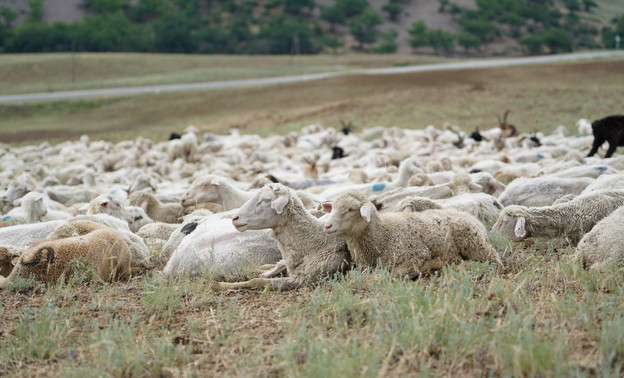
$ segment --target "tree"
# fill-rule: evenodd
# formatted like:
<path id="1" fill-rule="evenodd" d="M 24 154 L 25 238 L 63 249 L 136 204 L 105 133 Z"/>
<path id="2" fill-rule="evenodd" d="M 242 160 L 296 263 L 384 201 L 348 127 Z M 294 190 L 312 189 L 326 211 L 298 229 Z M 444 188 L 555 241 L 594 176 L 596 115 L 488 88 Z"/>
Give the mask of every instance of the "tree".
<path id="1" fill-rule="evenodd" d="M 191 53 L 197 49 L 197 41 L 193 35 L 193 26 L 187 17 L 180 12 L 176 12 L 166 14 L 159 18 L 154 24 L 154 46 L 157 51 L 165 52 L 186 53 Z"/>
<path id="2" fill-rule="evenodd" d="M 13 23 L 16 19 L 18 15 L 17 12 L 10 8 L 6 6 L 2 6 L 1 8 L 0 6 L 0 18 L 2 18 L 2 20 L 7 29 L 11 29 L 13 27 Z"/>
<path id="3" fill-rule="evenodd" d="M 362 14 L 368 8 L 368 4 L 367 0 L 336 0 L 334 6 L 341 10 L 347 19 Z"/>
<path id="4" fill-rule="evenodd" d="M 320 42 L 322 46 L 332 49 L 333 53 L 336 54 L 338 48 L 344 45 L 344 43 L 337 37 L 333 35 L 329 34 L 325 34 L 320 37 L 319 42 Z"/>
<path id="5" fill-rule="evenodd" d="M 346 21 L 346 16 L 343 10 L 335 5 L 334 6 L 324 7 L 321 10 L 320 17 L 329 23 L 332 32 L 335 31 L 335 25 L 343 25 Z"/>
<path id="6" fill-rule="evenodd" d="M 28 0 L 28 4 L 30 8 L 29 14 L 27 20 L 29 22 L 40 22 L 42 18 L 43 10 L 43 0 Z"/>
<path id="7" fill-rule="evenodd" d="M 410 41 L 410 45 L 414 48 L 423 47 L 429 45 L 429 39 L 428 41 L 427 30 L 428 32 L 427 26 L 423 20 L 412 23 L 412 24 L 408 31 L 411 37 Z"/>
<path id="8" fill-rule="evenodd" d="M 86 6 L 92 11 L 99 14 L 112 13 L 125 10 L 129 4 L 129 0 L 83 0 Z"/>
<path id="9" fill-rule="evenodd" d="M 396 21 L 401 13 L 402 11 L 402 7 L 401 3 L 395 0 L 390 0 L 389 2 L 383 5 L 381 9 L 388 14 L 388 16 L 392 21 Z"/>
<path id="10" fill-rule="evenodd" d="M 271 20 L 268 24 L 264 26 L 260 33 L 260 37 L 268 40 L 269 44 L 269 52 L 272 54 L 290 54 L 294 52 L 293 49 L 297 49 L 296 53 L 307 54 L 315 53 L 317 51 L 312 41 L 313 34 L 312 30 L 305 21 L 301 21 L 287 18 L 282 14 Z"/>
<path id="11" fill-rule="evenodd" d="M 376 27 L 383 23 L 383 19 L 377 12 L 372 9 L 366 9 L 363 13 L 351 19 L 349 23 L 350 32 L 359 44 L 358 48 L 362 49 L 364 44 L 374 43 L 376 41 L 378 33 Z"/>
<path id="12" fill-rule="evenodd" d="M 438 12 L 442 13 L 444 12 L 446 7 L 449 6 L 450 2 L 449 0 L 438 0 L 439 4 Z"/>
<path id="13" fill-rule="evenodd" d="M 454 35 L 450 32 L 445 31 L 441 29 L 430 29 L 427 34 L 429 45 L 433 47 L 436 52 L 442 50 L 445 52 L 451 51 L 454 47 Z"/>
<path id="14" fill-rule="evenodd" d="M 591 8 L 594 7 L 598 7 L 598 4 L 593 0 L 583 0 L 582 3 L 583 3 L 584 11 L 587 12 L 591 12 Z"/>
<path id="15" fill-rule="evenodd" d="M 621 39 L 620 46 L 621 48 L 624 43 L 624 14 L 613 20 L 614 27 L 603 27 L 602 32 L 602 41 L 604 46 L 608 48 L 615 48 L 615 38 L 619 35 Z"/>
<path id="16" fill-rule="evenodd" d="M 297 15 L 302 13 L 306 10 L 309 11 L 313 10 L 316 6 L 315 0 L 282 0 L 284 7 L 284 11 L 287 13 Z"/>
<path id="17" fill-rule="evenodd" d="M 383 54 L 395 53 L 397 51 L 398 47 L 395 40 L 398 35 L 397 30 L 392 28 L 381 34 L 380 37 L 382 41 L 377 45 L 372 48 L 372 52 Z"/>
<path id="18" fill-rule="evenodd" d="M 471 49 L 477 49 L 481 47 L 483 43 L 481 39 L 474 35 L 464 30 L 460 30 L 457 35 L 457 40 L 458 44 L 462 46 L 467 51 Z"/>

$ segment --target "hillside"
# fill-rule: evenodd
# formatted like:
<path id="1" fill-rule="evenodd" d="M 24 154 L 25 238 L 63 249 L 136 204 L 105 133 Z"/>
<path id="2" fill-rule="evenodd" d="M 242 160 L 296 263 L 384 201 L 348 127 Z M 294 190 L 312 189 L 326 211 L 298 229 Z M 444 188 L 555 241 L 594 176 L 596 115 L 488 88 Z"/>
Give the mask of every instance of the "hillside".
<path id="1" fill-rule="evenodd" d="M 17 17 L 11 24 L 14 39 L 3 27 L 0 16 L 0 51 L 14 52 L 67 51 L 71 49 L 73 39 L 79 51 L 118 51 L 273 54 L 364 51 L 433 54 L 451 56 L 482 56 L 548 53 L 607 47 L 611 37 L 609 29 L 624 28 L 624 22 L 614 25 L 614 18 L 624 17 L 624 4 L 619 0 L 370 0 L 246 0 L 242 1 L 150 0 L 0 0 L 0 7 L 15 10 Z M 25 37 L 16 32 L 29 16 L 31 4 L 41 3 L 39 21 L 50 26 L 58 20 L 69 24 L 46 32 L 29 30 Z M 427 29 L 423 33 L 424 44 L 418 47 L 411 46 L 409 28 L 417 21 L 423 21 Z M 340 21 L 330 23 L 323 11 L 341 9 Z M 396 29 L 397 35 L 389 40 L 385 50 L 376 50 L 384 41 L 383 33 Z M 362 36 L 358 37 L 353 30 L 353 21 L 359 22 Z M 393 18 L 387 8 L 391 3 L 398 12 Z M 366 9 L 374 10 L 377 16 L 365 18 Z M 36 38 L 47 38 L 46 43 L 32 43 Z M 116 40 L 119 45 L 107 44 L 100 40 Z M 372 40 L 366 40 L 368 32 L 375 34 Z M 114 34 L 104 32 L 109 28 L 117 29 Z M 114 19 L 121 13 L 127 20 Z M 89 32 L 89 25 L 98 30 Z M 87 23 L 83 16 L 91 17 Z"/>

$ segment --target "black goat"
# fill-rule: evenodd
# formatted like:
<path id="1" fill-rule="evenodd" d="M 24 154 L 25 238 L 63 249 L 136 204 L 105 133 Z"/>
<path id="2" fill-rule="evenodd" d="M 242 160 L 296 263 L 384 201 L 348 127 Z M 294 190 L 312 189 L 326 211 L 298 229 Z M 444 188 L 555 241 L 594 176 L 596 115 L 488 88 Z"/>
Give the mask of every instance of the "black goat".
<path id="1" fill-rule="evenodd" d="M 589 152 L 588 157 L 593 156 L 601 145 L 606 141 L 609 143 L 609 147 L 605 156 L 606 159 L 612 156 L 618 146 L 624 146 L 624 115 L 612 115 L 592 122 L 592 129 L 594 137 L 594 140 L 591 151 Z"/>
<path id="2" fill-rule="evenodd" d="M 480 132 L 479 131 L 479 127 L 477 126 L 474 132 L 471 133 L 470 138 L 471 138 L 476 141 L 479 142 L 483 141 L 484 139 Z"/>
<path id="3" fill-rule="evenodd" d="M 181 139 L 181 135 L 175 132 L 172 132 L 169 137 L 169 140 L 180 139 Z"/>
<path id="4" fill-rule="evenodd" d="M 339 159 L 347 156 L 349 156 L 344 154 L 344 149 L 340 147 L 336 146 L 332 147 L 332 160 L 335 159 Z"/>

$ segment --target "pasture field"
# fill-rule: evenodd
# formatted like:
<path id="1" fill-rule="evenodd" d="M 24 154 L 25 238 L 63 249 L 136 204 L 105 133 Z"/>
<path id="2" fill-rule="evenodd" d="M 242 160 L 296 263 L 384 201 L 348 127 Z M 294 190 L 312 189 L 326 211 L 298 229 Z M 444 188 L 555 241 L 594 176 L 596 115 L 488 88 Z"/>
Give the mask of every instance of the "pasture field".
<path id="1" fill-rule="evenodd" d="M 50 53 L 48 54 L 0 54 L 0 95 L 54 91 L 150 85 L 189 83 L 303 74 L 326 72 L 348 71 L 365 68 L 375 68 L 436 63 L 444 59 L 432 56 L 400 55 L 367 55 L 357 54 L 335 55 L 306 55 L 294 57 L 281 55 L 265 56 L 204 55 L 119 53 L 78 53 L 74 55 L 74 80 L 72 84 L 72 53 Z"/>
<path id="2" fill-rule="evenodd" d="M 423 128 L 430 124 L 440 128 L 446 122 L 459 125 L 469 132 L 479 125 L 483 130 L 497 125 L 496 115 L 511 109 L 509 120 L 523 132 L 539 131 L 550 132 L 559 125 L 565 125 L 572 132 L 578 118 L 596 119 L 608 114 L 620 113 L 624 96 L 624 59 L 613 59 L 597 62 L 432 72 L 379 76 L 348 76 L 306 83 L 251 88 L 171 93 L 120 98 L 89 99 L 77 101 L 46 102 L 20 105 L 0 105 L 0 142 L 26 144 L 48 141 L 54 143 L 88 134 L 93 138 L 117 141 L 134 138 L 139 135 L 158 141 L 165 140 L 172 131 L 180 131 L 192 123 L 201 129 L 225 134 L 232 128 L 239 128 L 244 133 L 285 133 L 313 123 L 339 127 L 340 120 L 351 121 L 357 127 L 363 128 L 381 125 L 409 128 Z"/>
<path id="3" fill-rule="evenodd" d="M 210 288 L 215 276 L 211 271 L 197 278 L 166 279 L 155 270 L 132 278 L 129 282 L 106 283 L 95 280 L 88 266 L 48 287 L 25 279 L 0 292 L 0 376 L 237 376 L 318 376 L 341 377 L 448 376 L 615 377 L 624 375 L 624 265 L 611 264 L 601 271 L 588 271 L 570 258 L 573 249 L 566 240 L 529 239 L 519 244 L 495 237 L 491 241 L 501 255 L 505 269 L 472 261 L 450 266 L 433 275 L 409 281 L 392 278 L 383 270 L 354 270 L 318 286 L 282 293 L 258 290 L 215 292 Z M 159 141 L 191 124 L 222 134 L 232 127 L 262 134 L 283 133 L 314 122 L 337 127 L 340 120 L 351 121 L 359 128 L 381 125 L 417 128 L 451 122 L 471 131 L 476 126 L 487 128 L 496 125 L 496 116 L 511 108 L 509 120 L 522 131 L 550 131 L 561 123 L 573 131 L 575 120 L 622 112 L 624 93 L 624 59 L 599 62 L 384 76 L 352 76 L 298 85 L 165 95 L 0 107 L 1 141 L 18 145 L 79 138 L 80 134 L 116 141 L 144 136 Z M 254 277 L 254 267 L 247 267 L 240 277 L 225 277 L 230 280 Z M 161 247 L 152 245 L 154 255 Z"/>

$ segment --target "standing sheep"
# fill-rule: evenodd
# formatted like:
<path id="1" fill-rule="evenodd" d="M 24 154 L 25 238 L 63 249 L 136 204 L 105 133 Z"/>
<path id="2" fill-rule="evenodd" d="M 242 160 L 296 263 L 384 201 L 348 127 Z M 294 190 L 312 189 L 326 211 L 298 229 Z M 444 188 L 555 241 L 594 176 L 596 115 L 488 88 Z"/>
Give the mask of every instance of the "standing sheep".
<path id="1" fill-rule="evenodd" d="M 613 115 L 594 121 L 591 125 L 594 137 L 594 141 L 591 149 L 587 157 L 593 156 L 601 145 L 606 141 L 609 143 L 609 147 L 605 156 L 606 159 L 612 156 L 618 146 L 624 146 L 624 115 Z"/>
<path id="2" fill-rule="evenodd" d="M 360 193 L 350 192 L 338 197 L 335 201 L 330 215 L 325 222 L 325 232 L 329 234 L 339 233 L 345 236 L 348 248 L 354 263 L 364 266 L 376 266 L 378 261 L 395 276 L 413 278 L 441 268 L 450 263 L 457 263 L 465 259 L 491 262 L 495 262 L 502 267 L 503 265 L 495 249 L 490 245 L 485 227 L 473 216 L 450 209 L 440 210 L 431 210 L 420 213 L 378 213 L 373 203 Z"/>
<path id="3" fill-rule="evenodd" d="M 218 290 L 241 288 L 259 288 L 267 286 L 274 290 L 291 290 L 308 283 L 312 284 L 326 276 L 345 270 L 350 264 L 350 257 L 344 238 L 336 235 L 326 235 L 323 231 L 323 223 L 307 211 L 298 197 L 294 192 L 281 184 L 271 184 L 264 187 L 239 209 L 233 217 L 232 222 L 238 231 L 269 229 L 273 229 L 273 237 L 277 242 L 283 259 L 277 266 L 275 271 L 249 281 L 236 283 L 215 283 L 212 287 Z M 285 266 L 288 276 L 283 278 L 272 278 L 274 273 L 279 271 L 279 265 Z"/>
<path id="4" fill-rule="evenodd" d="M 106 280 L 118 278 L 125 279 L 130 278 L 131 272 L 130 264 L 131 256 L 129 247 L 125 242 L 116 232 L 96 223 L 88 222 L 75 223 L 75 225 L 88 231 L 81 236 L 73 236 L 65 238 L 42 240 L 34 244 L 22 253 L 15 267 L 8 277 L 0 277 L 0 288 L 5 288 L 7 284 L 18 276 L 28 277 L 33 276 L 36 280 L 46 283 L 55 283 L 63 274 L 70 275 L 75 271 L 70 262 L 75 259 L 92 264 L 99 278 Z"/>
<path id="5" fill-rule="evenodd" d="M 574 243 L 578 241 L 582 233 L 590 231 L 596 223 L 624 204 L 624 190 L 603 190 L 592 192 L 586 195 L 576 197 L 570 201 L 549 206 L 535 207 L 529 207 L 514 205 L 504 208 L 492 229 L 492 233 L 508 235 L 512 241 L 518 242 L 530 237 L 556 237 L 561 236 L 568 237 Z"/>

